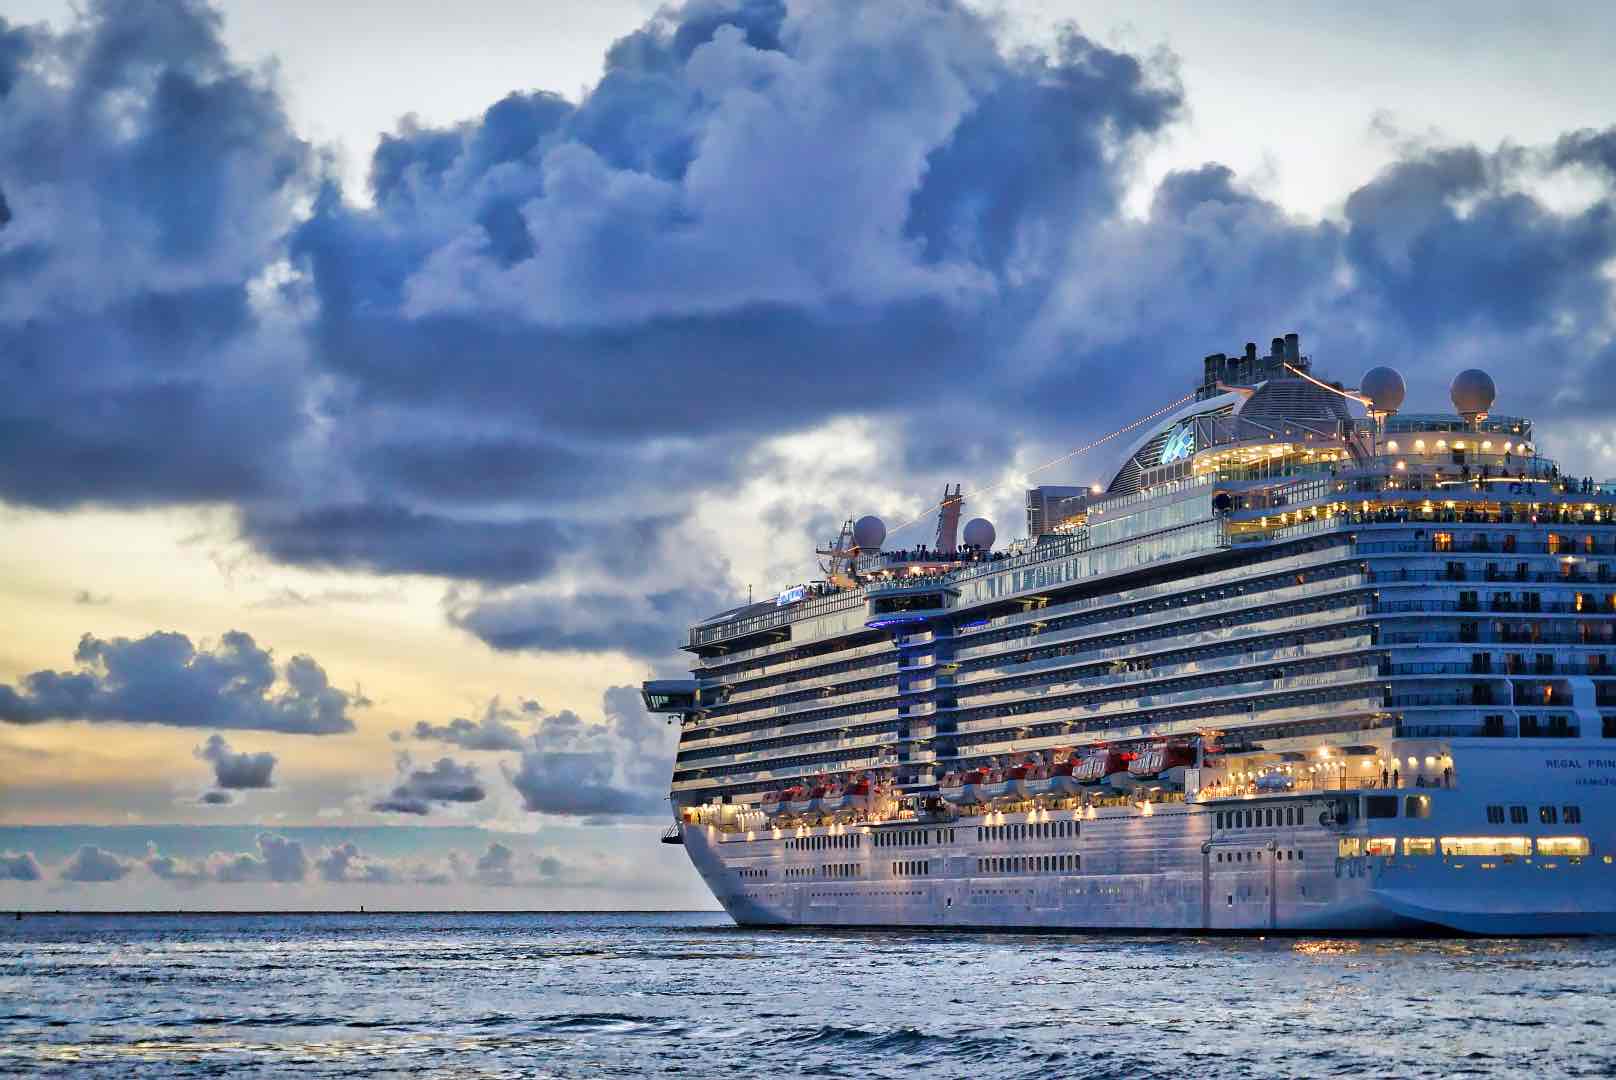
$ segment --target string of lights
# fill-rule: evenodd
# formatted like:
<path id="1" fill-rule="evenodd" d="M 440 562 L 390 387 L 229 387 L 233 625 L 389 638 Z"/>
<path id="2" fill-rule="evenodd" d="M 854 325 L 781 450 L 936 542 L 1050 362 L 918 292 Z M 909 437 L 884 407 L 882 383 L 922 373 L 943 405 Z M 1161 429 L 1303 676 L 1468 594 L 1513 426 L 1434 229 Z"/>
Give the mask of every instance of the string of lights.
<path id="1" fill-rule="evenodd" d="M 1366 406 L 1372 406 L 1372 402 L 1366 397 L 1357 393 L 1346 391 L 1316 379 L 1306 372 L 1295 367 L 1287 362 L 1283 365 L 1287 370 L 1309 382 L 1323 389 Z"/>
<path id="2" fill-rule="evenodd" d="M 1195 395 L 1188 394 L 1089 443 L 999 483 L 965 493 L 964 498 L 972 498 L 992 493 L 1012 484 L 1023 483 L 1030 477 L 1092 450 L 1192 401 Z M 915 517 L 889 530 L 889 536 L 928 519 L 943 504 L 939 502 L 931 505 Z"/>

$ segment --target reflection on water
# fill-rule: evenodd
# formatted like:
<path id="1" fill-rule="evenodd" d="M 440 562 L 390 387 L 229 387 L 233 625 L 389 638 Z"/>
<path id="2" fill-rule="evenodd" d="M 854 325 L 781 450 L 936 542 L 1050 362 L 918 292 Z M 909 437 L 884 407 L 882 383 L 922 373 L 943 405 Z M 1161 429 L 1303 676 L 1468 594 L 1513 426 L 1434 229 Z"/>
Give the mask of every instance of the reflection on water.
<path id="1" fill-rule="evenodd" d="M 1072 1075 L 1081 1077 L 1321 1075 L 1611 1075 L 1616 1064 L 1616 941 L 1237 939 L 764 932 L 737 930 L 722 915 L 528 915 L 36 917 L 0 926 L 0 1072 L 84 1076 L 260 1074 L 577 1077 L 800 1074 L 859 1077 Z"/>

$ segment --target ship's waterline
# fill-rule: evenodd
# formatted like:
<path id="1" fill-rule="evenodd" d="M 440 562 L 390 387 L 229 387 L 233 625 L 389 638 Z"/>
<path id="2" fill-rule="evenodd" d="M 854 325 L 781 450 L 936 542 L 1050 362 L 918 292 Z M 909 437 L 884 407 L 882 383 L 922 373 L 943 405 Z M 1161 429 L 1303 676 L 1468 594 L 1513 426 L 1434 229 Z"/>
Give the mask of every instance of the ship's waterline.
<path id="1" fill-rule="evenodd" d="M 1291 334 L 1261 354 L 1207 356 L 1195 393 L 1124 431 L 1132 441 L 1105 482 L 1030 489 L 1026 539 L 994 552 L 995 527 L 978 518 L 960 530 L 961 489 L 944 491 L 934 542 L 893 551 L 883 522 L 866 516 L 820 550 L 824 578 L 706 620 L 688 631 L 693 678 L 646 683 L 646 705 L 680 721 L 670 832 L 736 922 L 759 925 L 1268 932 L 1616 933 L 1616 486 L 1568 478 L 1538 453 L 1530 420 L 1492 415 L 1493 380 L 1473 370 L 1454 378 L 1452 414 L 1404 414 L 1401 376 L 1377 367 L 1352 391 L 1317 377 Z"/>

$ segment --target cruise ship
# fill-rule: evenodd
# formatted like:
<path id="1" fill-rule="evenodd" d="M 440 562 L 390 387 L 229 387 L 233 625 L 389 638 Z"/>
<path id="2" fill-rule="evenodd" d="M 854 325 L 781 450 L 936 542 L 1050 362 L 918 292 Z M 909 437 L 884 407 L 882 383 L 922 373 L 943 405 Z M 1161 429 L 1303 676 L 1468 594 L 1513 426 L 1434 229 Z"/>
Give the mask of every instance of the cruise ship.
<path id="1" fill-rule="evenodd" d="M 932 542 L 898 547 L 875 516 L 852 521 L 819 551 L 821 576 L 690 626 L 684 644 L 693 678 L 645 682 L 645 704 L 680 727 L 666 843 L 681 845 L 721 905 L 740 925 L 1285 933 L 1603 934 L 1616 929 L 1616 485 L 1569 477 L 1539 452 L 1530 419 L 1493 413 L 1494 381 L 1475 369 L 1452 379 L 1452 412 L 1405 413 L 1403 377 L 1377 366 L 1351 387 L 1320 377 L 1294 334 L 1206 359 L 1192 393 L 1107 438 L 1120 463 L 1097 483 L 1039 486 L 1026 492 L 1026 537 L 1002 547 L 986 519 L 965 522 L 960 487 L 944 489 Z"/>

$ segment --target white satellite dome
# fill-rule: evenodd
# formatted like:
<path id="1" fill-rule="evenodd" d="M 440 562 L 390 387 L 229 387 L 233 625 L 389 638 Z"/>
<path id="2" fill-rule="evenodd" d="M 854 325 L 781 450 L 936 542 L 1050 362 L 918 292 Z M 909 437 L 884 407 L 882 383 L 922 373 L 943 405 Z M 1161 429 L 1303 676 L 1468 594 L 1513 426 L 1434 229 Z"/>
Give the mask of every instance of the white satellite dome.
<path id="1" fill-rule="evenodd" d="M 996 532 L 991 522 L 983 518 L 975 518 L 966 523 L 963 532 L 963 542 L 969 547 L 977 548 L 984 551 L 991 550 L 996 538 Z"/>
<path id="2" fill-rule="evenodd" d="M 1360 381 L 1359 392 L 1370 400 L 1369 408 L 1372 412 L 1387 414 L 1395 413 L 1404 402 L 1406 391 L 1404 379 L 1394 368 L 1378 366 L 1365 373 Z"/>
<path id="3" fill-rule="evenodd" d="M 1490 409 L 1496 397 L 1495 383 L 1488 374 L 1478 369 L 1468 369 L 1455 376 L 1450 388 L 1450 396 L 1456 410 L 1461 416 L 1472 417 L 1484 416 Z"/>
<path id="4" fill-rule="evenodd" d="M 883 521 L 874 515 L 866 515 L 858 520 L 853 527 L 853 536 L 854 544 L 861 549 L 870 550 L 879 550 L 886 539 L 887 531 Z"/>

